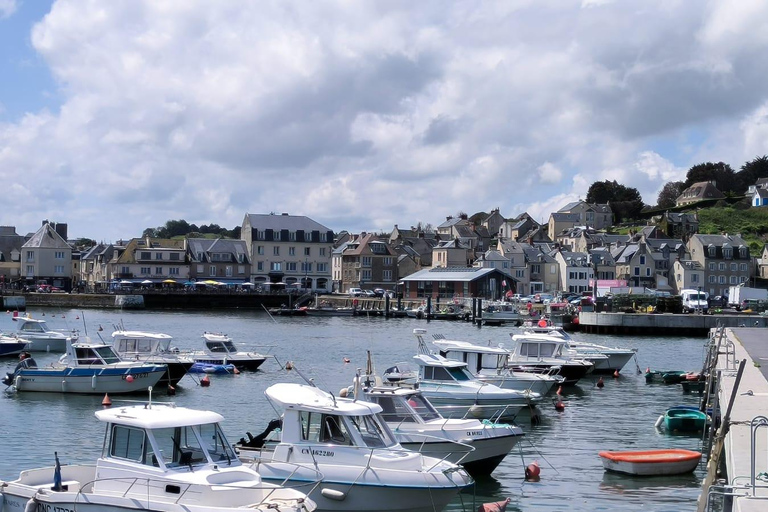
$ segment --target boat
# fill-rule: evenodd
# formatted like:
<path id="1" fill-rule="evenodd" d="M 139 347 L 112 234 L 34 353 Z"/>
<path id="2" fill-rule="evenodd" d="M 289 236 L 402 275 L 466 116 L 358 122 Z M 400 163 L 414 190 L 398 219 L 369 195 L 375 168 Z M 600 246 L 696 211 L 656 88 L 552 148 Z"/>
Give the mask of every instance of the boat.
<path id="1" fill-rule="evenodd" d="M 188 354 L 196 363 L 204 363 L 214 365 L 225 365 L 230 364 L 235 366 L 239 370 L 256 370 L 263 364 L 267 357 L 256 352 L 250 352 L 238 351 L 231 338 L 224 333 L 204 332 L 202 336 L 204 340 L 205 347 L 205 351 L 194 351 Z"/>
<path id="2" fill-rule="evenodd" d="M 7 336 L 3 334 L 0 334 L 0 357 L 12 356 L 17 355 L 26 350 L 29 343 L 28 341 L 12 336 Z"/>
<path id="3" fill-rule="evenodd" d="M 30 367 L 20 368 L 12 374 L 7 374 L 3 382 L 13 386 L 14 391 L 25 392 L 54 392 L 88 394 L 102 394 L 134 393 L 146 391 L 148 387 L 155 386 L 167 370 L 166 366 L 145 363 L 140 361 L 122 361 L 112 347 L 102 342 L 93 343 L 86 339 L 68 343 L 67 353 L 62 356 L 57 363 L 42 367 Z"/>
<path id="4" fill-rule="evenodd" d="M 694 471 L 703 455 L 699 452 L 681 449 L 664 449 L 660 450 L 630 451 L 603 451 L 599 452 L 605 470 L 640 476 L 653 476 L 682 474 Z"/>
<path id="5" fill-rule="evenodd" d="M 690 372 L 680 371 L 652 371 L 648 368 L 645 373 L 645 377 L 646 383 L 654 383 L 677 384 L 687 380 L 686 377 Z"/>
<path id="6" fill-rule="evenodd" d="M 610 347 L 593 343 L 576 340 L 565 331 L 561 326 L 549 325 L 545 326 L 526 326 L 523 330 L 524 334 L 537 334 L 561 338 L 567 342 L 567 348 L 573 357 L 592 361 L 594 365 L 593 373 L 612 373 L 622 370 L 627 363 L 637 354 L 637 349 L 631 349 L 616 347 Z"/>
<path id="7" fill-rule="evenodd" d="M 67 349 L 67 340 L 71 339 L 73 340 L 78 338 L 78 333 L 74 330 L 68 333 L 52 330 L 48 328 L 45 320 L 31 318 L 28 314 L 27 316 L 13 316 L 13 320 L 19 324 L 15 334 L 19 339 L 24 340 L 28 343 L 26 351 L 35 352 L 45 352 L 64 353 Z"/>
<path id="8" fill-rule="evenodd" d="M 96 418 L 107 425 L 101 456 L 94 464 L 60 464 L 57 452 L 53 453 L 55 466 L 21 471 L 19 479 L 0 483 L 4 502 L 3 511 L 22 510 L 95 512 L 112 511 L 215 512 L 250 510 L 255 511 L 312 512 L 316 505 L 300 490 L 264 482 L 256 471 L 242 464 L 220 427 L 222 416 L 214 412 L 177 407 L 170 403 L 150 403 L 142 405 L 118 407 L 96 411 Z M 70 442 L 60 449 L 74 450 Z"/>
<path id="9" fill-rule="evenodd" d="M 363 512 L 394 511 L 439 512 L 463 489 L 474 482 L 460 466 L 404 449 L 381 416 L 382 407 L 369 402 L 334 396 L 314 386 L 294 383 L 278 383 L 266 389 L 265 394 L 270 403 L 282 415 L 281 420 L 271 421 L 272 432 L 253 437 L 237 445 L 241 457 L 267 481 L 301 482 L 316 471 L 322 473 L 322 481 L 309 495 L 321 511 L 359 511 Z"/>
<path id="10" fill-rule="evenodd" d="M 507 323 L 512 323 L 520 325 L 521 319 L 518 306 L 514 303 L 503 301 L 493 301 L 483 305 L 481 312 L 481 320 L 484 325 L 499 325 Z"/>
<path id="11" fill-rule="evenodd" d="M 441 355 L 430 352 L 424 339 L 427 331 L 423 329 L 413 329 L 417 339 L 419 352 L 413 359 L 419 369 L 411 369 L 409 363 L 399 363 L 387 369 L 382 375 L 383 380 L 390 382 L 403 382 L 417 386 L 443 416 L 451 418 L 464 418 L 487 419 L 497 421 L 512 419 L 524 408 L 531 407 L 542 397 L 538 394 L 510 389 L 502 389 L 492 384 L 482 382 L 468 371 L 466 363 L 447 359 Z"/>
<path id="12" fill-rule="evenodd" d="M 443 335 L 434 334 L 432 343 L 437 347 L 440 355 L 451 360 L 456 360 L 466 363 L 469 371 L 479 380 L 506 389 L 512 389 L 520 391 L 527 391 L 543 396 L 549 393 L 554 386 L 562 384 L 565 379 L 557 374 L 559 367 L 553 369 L 552 374 L 515 371 L 509 366 L 510 350 L 500 347 L 482 346 L 463 341 L 446 339 Z"/>
<path id="13" fill-rule="evenodd" d="M 703 394 L 706 388 L 706 380 L 686 380 L 681 382 L 683 393 L 687 394 L 694 393 Z"/>
<path id="14" fill-rule="evenodd" d="M 509 356 L 509 366 L 516 371 L 527 371 L 537 373 L 553 373 L 557 367 L 557 374 L 564 378 L 563 385 L 575 385 L 580 379 L 593 372 L 594 364 L 588 360 L 574 358 L 569 354 L 566 340 L 553 336 L 534 334 L 510 334 L 515 345 Z"/>
<path id="15" fill-rule="evenodd" d="M 392 430 L 397 440 L 404 448 L 461 465 L 474 477 L 490 475 L 524 435 L 520 427 L 504 423 L 485 422 L 475 419 L 445 419 L 418 389 L 410 387 L 384 385 L 375 372 L 367 371 L 365 375 L 356 377 L 354 385 L 344 391 L 346 395 L 371 402 L 383 407 L 381 415 Z"/>
<path id="16" fill-rule="evenodd" d="M 233 374 L 237 372 L 236 368 L 234 364 L 220 364 L 200 362 L 195 362 L 187 372 L 197 374 L 203 373 L 206 374 Z"/>
<path id="17" fill-rule="evenodd" d="M 183 354 L 177 348 L 170 346 L 173 339 L 169 334 L 138 331 L 132 331 L 117 329 L 112 334 L 112 345 L 114 349 L 121 357 L 125 359 L 149 363 L 166 365 L 168 371 L 158 383 L 160 387 L 175 386 L 183 378 L 194 364 L 194 360 Z"/>
<path id="18" fill-rule="evenodd" d="M 660 418 L 665 426 L 667 432 L 671 433 L 676 432 L 698 432 L 703 431 L 706 427 L 709 416 L 697 408 L 688 406 L 676 406 L 666 410 L 664 415 Z"/>
<path id="19" fill-rule="evenodd" d="M 355 313 L 355 307 L 337 307 L 332 305 L 330 301 L 324 300 L 325 301 L 316 302 L 315 306 L 302 308 L 307 316 L 353 316 Z"/>

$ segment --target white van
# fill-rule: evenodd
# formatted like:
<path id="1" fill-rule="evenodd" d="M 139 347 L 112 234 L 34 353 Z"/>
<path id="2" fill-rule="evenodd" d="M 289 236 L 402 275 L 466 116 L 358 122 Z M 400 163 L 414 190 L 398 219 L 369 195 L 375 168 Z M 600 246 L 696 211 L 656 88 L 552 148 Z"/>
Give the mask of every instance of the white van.
<path id="1" fill-rule="evenodd" d="M 708 300 L 708 294 L 707 292 L 691 289 L 683 289 L 681 293 L 683 309 L 684 312 L 692 312 L 699 311 L 706 313 L 709 307 Z"/>

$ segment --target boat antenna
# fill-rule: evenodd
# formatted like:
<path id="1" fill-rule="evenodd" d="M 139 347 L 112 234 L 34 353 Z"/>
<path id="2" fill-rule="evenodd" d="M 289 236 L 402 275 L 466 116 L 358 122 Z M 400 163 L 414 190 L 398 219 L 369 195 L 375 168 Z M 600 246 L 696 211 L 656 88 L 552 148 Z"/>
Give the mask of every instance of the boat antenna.
<path id="1" fill-rule="evenodd" d="M 88 337 L 87 326 L 85 319 L 84 311 L 81 310 L 81 315 L 84 327 L 84 330 L 86 338 Z"/>

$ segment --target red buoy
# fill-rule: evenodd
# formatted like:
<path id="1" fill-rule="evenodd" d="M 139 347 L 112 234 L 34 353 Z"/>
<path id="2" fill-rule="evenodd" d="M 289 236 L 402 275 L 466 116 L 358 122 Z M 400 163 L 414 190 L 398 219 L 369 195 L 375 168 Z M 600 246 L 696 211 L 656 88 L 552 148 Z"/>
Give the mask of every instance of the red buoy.
<path id="1" fill-rule="evenodd" d="M 478 508 L 478 512 L 502 512 L 506 511 L 507 505 L 511 502 L 511 498 L 507 498 L 506 500 L 495 502 L 481 504 Z"/>
<path id="2" fill-rule="evenodd" d="M 565 407 L 564 403 L 560 400 L 559 400 L 555 403 L 555 407 L 556 411 L 560 412 L 564 411 Z"/>
<path id="3" fill-rule="evenodd" d="M 108 395 L 108 394 L 105 393 L 105 395 L 103 399 L 102 404 L 105 407 L 110 407 L 112 404 L 111 400 Z"/>
<path id="4" fill-rule="evenodd" d="M 650 373 L 651 371 L 649 367 L 646 368 L 646 373 Z"/>
<path id="5" fill-rule="evenodd" d="M 600 377 L 596 384 L 598 388 L 603 388 L 604 386 L 604 382 L 602 377 Z"/>
<path id="6" fill-rule="evenodd" d="M 240 373 L 240 372 L 237 367 L 234 367 L 233 373 L 236 375 L 239 375 Z"/>
<path id="7" fill-rule="evenodd" d="M 210 380 L 207 374 L 200 380 L 200 385 L 203 387 L 209 387 L 210 385 Z"/>
<path id="8" fill-rule="evenodd" d="M 132 375 L 128 375 L 127 377 L 126 375 L 126 382 L 131 383 L 134 381 L 134 377 Z"/>
<path id="9" fill-rule="evenodd" d="M 538 481 L 540 476 L 540 468 L 537 462 L 535 461 L 526 467 L 525 472 L 525 479 L 530 481 L 531 480 Z"/>
<path id="10" fill-rule="evenodd" d="M 619 378 L 619 370 L 615 370 L 613 374 L 614 379 L 615 378 Z"/>

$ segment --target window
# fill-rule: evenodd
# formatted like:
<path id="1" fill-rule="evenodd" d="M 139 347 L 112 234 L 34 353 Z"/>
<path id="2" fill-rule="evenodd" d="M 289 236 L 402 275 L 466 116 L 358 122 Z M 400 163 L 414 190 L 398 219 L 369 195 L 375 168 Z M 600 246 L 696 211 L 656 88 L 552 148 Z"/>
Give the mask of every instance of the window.
<path id="1" fill-rule="evenodd" d="M 121 267 L 121 273 L 125 275 L 131 274 L 130 273 L 130 268 L 126 266 L 122 266 L 124 267 Z"/>
<path id="2" fill-rule="evenodd" d="M 646 268 L 646 275 L 647 277 L 651 276 L 651 268 Z"/>
<path id="3" fill-rule="evenodd" d="M 286 271 L 293 272 L 295 272 L 297 268 L 297 266 L 296 262 L 287 262 L 286 265 Z"/>
<path id="4" fill-rule="evenodd" d="M 503 269 L 508 269 L 509 267 L 509 262 L 507 261 L 503 261 L 502 266 Z"/>
<path id="5" fill-rule="evenodd" d="M 732 271 L 738 271 L 738 264 L 734 262 L 730 265 L 731 272 Z"/>
<path id="6" fill-rule="evenodd" d="M 716 269 L 716 263 L 714 262 L 709 262 L 709 270 L 711 271 L 715 271 Z"/>
<path id="7" fill-rule="evenodd" d="M 741 258 L 747 258 L 748 256 L 748 251 L 747 247 L 741 246 L 739 249 L 739 254 Z"/>
<path id="8" fill-rule="evenodd" d="M 722 275 L 721 274 L 718 278 L 719 285 L 720 284 L 725 284 L 726 282 L 726 276 Z"/>
<path id="9" fill-rule="evenodd" d="M 365 269 L 367 270 L 362 270 L 361 276 L 361 280 L 364 281 L 370 281 L 371 279 L 371 270 L 369 269 Z"/>
<path id="10" fill-rule="evenodd" d="M 392 257 L 390 256 L 388 256 L 383 258 L 383 265 L 387 266 L 391 266 L 392 264 Z"/>
<path id="11" fill-rule="evenodd" d="M 722 262 L 720 262 L 718 266 L 719 270 L 721 271 L 725 271 L 727 267 L 726 268 L 726 263 Z"/>
<path id="12" fill-rule="evenodd" d="M 62 265 L 55 265 L 54 268 L 54 273 L 57 274 L 63 274 L 64 272 L 64 266 Z"/>
<path id="13" fill-rule="evenodd" d="M 289 234 L 289 241 L 296 241 L 296 232 L 294 231 L 290 231 Z"/>
<path id="14" fill-rule="evenodd" d="M 155 274 L 158 275 L 162 275 L 163 271 L 163 268 L 161 267 L 156 267 L 155 270 Z"/>
<path id="15" fill-rule="evenodd" d="M 270 265 L 270 270 L 273 271 L 281 271 L 282 269 L 282 267 L 281 262 L 272 262 Z"/>
<path id="16" fill-rule="evenodd" d="M 732 276 L 734 275 L 730 276 L 729 281 L 731 285 L 735 285 L 739 283 L 738 282 L 737 276 Z"/>
<path id="17" fill-rule="evenodd" d="M 525 269 L 516 269 L 515 272 L 515 277 L 518 278 L 524 278 L 525 276 Z"/>
<path id="18" fill-rule="evenodd" d="M 362 266 L 366 267 L 370 267 L 372 262 L 372 258 L 369 256 L 363 256 L 362 259 Z"/>
<path id="19" fill-rule="evenodd" d="M 180 271 L 179 267 L 170 267 L 169 270 L 169 275 L 173 275 L 176 276 L 180 275 Z"/>
<path id="20" fill-rule="evenodd" d="M 209 275 L 212 276 L 216 276 L 216 266 L 212 265 L 209 268 Z"/>
<path id="21" fill-rule="evenodd" d="M 279 256 L 280 252 L 280 247 L 278 246 L 274 246 L 273 249 L 273 255 L 278 256 Z"/>
<path id="22" fill-rule="evenodd" d="M 34 266 L 27 266 L 27 276 L 34 276 Z"/>
<path id="23" fill-rule="evenodd" d="M 34 262 L 35 260 L 33 251 L 26 251 L 26 261 L 29 262 Z"/>
<path id="24" fill-rule="evenodd" d="M 326 248 L 322 247 L 323 248 L 319 248 L 319 255 L 321 256 L 325 256 L 326 254 Z"/>
<path id="25" fill-rule="evenodd" d="M 304 262 L 301 267 L 303 273 L 304 272 L 312 272 L 312 263 Z"/>
<path id="26" fill-rule="evenodd" d="M 390 270 L 384 270 L 382 273 L 383 277 L 383 281 L 392 281 L 392 271 Z"/>
<path id="27" fill-rule="evenodd" d="M 260 272 L 264 270 L 263 262 L 262 261 L 258 261 L 257 264 L 257 271 L 261 271 Z"/>
<path id="28" fill-rule="evenodd" d="M 311 248 L 309 247 L 305 247 L 304 250 L 304 256 L 308 257 L 309 256 L 311 255 Z"/>
<path id="29" fill-rule="evenodd" d="M 151 268 L 149 267 L 141 267 L 140 272 L 140 273 L 144 275 L 148 275 L 151 274 Z"/>
<path id="30" fill-rule="evenodd" d="M 740 283 L 743 283 L 747 281 L 747 278 L 745 276 L 741 276 L 739 279 Z"/>
<path id="31" fill-rule="evenodd" d="M 233 273 L 233 267 L 231 266 L 226 266 L 225 269 L 225 276 L 228 277 L 232 277 Z"/>
<path id="32" fill-rule="evenodd" d="M 709 245 L 708 248 L 708 256 L 714 258 L 716 255 L 716 247 L 713 245 Z"/>
<path id="33" fill-rule="evenodd" d="M 708 279 L 709 283 L 711 283 L 712 284 L 717 282 L 717 280 L 716 276 L 712 275 L 710 275 Z"/>
<path id="34" fill-rule="evenodd" d="M 54 256 L 55 259 L 64 259 L 64 251 L 55 251 Z"/>
<path id="35" fill-rule="evenodd" d="M 327 242 L 327 233 L 320 233 L 319 240 L 324 243 Z"/>
<path id="36" fill-rule="evenodd" d="M 265 240 L 265 231 L 256 229 L 256 239 L 259 240 Z"/>
<path id="37" fill-rule="evenodd" d="M 258 247 L 257 245 L 257 254 L 260 255 L 264 255 L 264 246 L 259 245 Z"/>
<path id="38" fill-rule="evenodd" d="M 288 252 L 289 250 L 288 255 L 291 256 L 295 256 L 295 247 L 289 247 Z"/>
<path id="39" fill-rule="evenodd" d="M 243 265 L 239 265 L 238 268 L 238 275 L 242 275 L 245 274 L 245 266 Z"/>
<path id="40" fill-rule="evenodd" d="M 635 276 L 639 276 L 640 274 L 640 268 L 638 267 L 634 267 L 633 272 L 633 273 Z"/>
<path id="41" fill-rule="evenodd" d="M 155 253 L 155 260 L 162 260 L 163 258 L 163 254 L 158 252 L 159 253 Z"/>
<path id="42" fill-rule="evenodd" d="M 305 231 L 303 235 L 303 238 L 305 242 L 311 242 L 311 232 Z"/>
<path id="43" fill-rule="evenodd" d="M 691 282 L 694 283 L 698 283 L 699 281 L 699 274 L 692 274 L 691 277 Z M 680 275 L 678 275 L 678 281 L 680 281 Z"/>
<path id="44" fill-rule="evenodd" d="M 731 247 L 725 247 L 724 245 L 723 250 L 723 258 L 728 259 L 732 259 L 733 257 L 733 248 Z"/>
<path id="45" fill-rule="evenodd" d="M 639 261 L 640 265 L 645 265 L 646 261 L 646 259 L 645 255 L 641 255 L 639 258 Z"/>
<path id="46" fill-rule="evenodd" d="M 745 263 L 741 263 L 740 266 L 740 270 L 743 272 L 747 271 L 747 264 Z"/>
<path id="47" fill-rule="evenodd" d="M 326 263 L 317 263 L 317 272 L 321 273 L 322 272 L 327 272 L 328 270 L 328 264 Z"/>
<path id="48" fill-rule="evenodd" d="M 151 259 L 151 253 L 149 252 L 141 252 L 140 255 L 140 259 L 148 260 Z"/>
<path id="49" fill-rule="evenodd" d="M 538 274 L 541 272 L 541 268 L 540 264 L 534 264 L 530 266 L 530 270 L 532 274 Z"/>
<path id="50" fill-rule="evenodd" d="M 145 457 L 145 453 L 144 449 L 145 441 L 144 431 L 141 429 L 115 425 L 112 430 L 110 449 L 110 455 L 115 458 L 137 462 L 144 462 Z"/>

